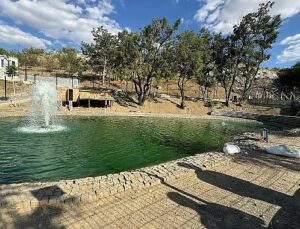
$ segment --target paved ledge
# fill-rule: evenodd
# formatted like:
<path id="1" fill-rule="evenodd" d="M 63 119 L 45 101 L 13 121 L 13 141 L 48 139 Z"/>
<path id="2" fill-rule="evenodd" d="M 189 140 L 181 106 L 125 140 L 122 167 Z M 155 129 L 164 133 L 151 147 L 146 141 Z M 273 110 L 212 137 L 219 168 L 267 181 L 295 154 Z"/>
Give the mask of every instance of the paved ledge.
<path id="1" fill-rule="evenodd" d="M 216 110 L 212 112 L 212 116 L 224 116 L 229 117 L 246 119 L 251 120 L 255 120 L 261 122 L 270 122 L 297 127 L 300 127 L 300 117 L 294 116 L 274 115 L 269 115 L 254 113 L 238 112 L 230 111 L 226 111 Z"/>
<path id="2" fill-rule="evenodd" d="M 184 165 L 192 165 L 204 170 L 223 163 L 228 162 L 230 158 L 219 152 L 209 152 L 172 161 L 155 166 L 148 167 L 128 172 L 122 172 L 118 174 L 111 174 L 103 176 L 82 178 L 83 179 L 65 180 L 61 180 L 56 182 L 34 183 L 26 183 L 2 185 L 0 187 L 0 208 L 22 206 L 22 208 L 33 209 L 39 206 L 47 204 L 64 204 L 96 201 L 101 198 L 109 196 L 132 189 L 143 189 L 143 188 L 159 184 L 163 182 L 179 178 L 181 176 L 188 173 L 193 173 L 191 169 L 188 166 L 184 167 Z"/>
<path id="3" fill-rule="evenodd" d="M 197 115 L 177 114 L 173 114 L 153 113 L 131 112 L 115 112 L 100 111 L 96 112 L 88 112 L 80 113 L 82 112 L 72 113 L 73 112 L 67 113 L 61 113 L 58 115 L 65 116 L 72 116 L 77 117 L 75 116 L 90 117 L 105 117 L 109 116 L 130 117 L 140 117 L 159 118 L 168 118 L 189 119 L 202 119 L 223 120 L 230 120 L 240 122 L 254 122 L 257 120 L 247 120 L 238 118 L 230 117 L 226 117 L 207 115 Z"/>
<path id="4" fill-rule="evenodd" d="M 132 112 L 120 112 L 98 111 L 92 111 L 88 110 L 86 111 L 82 111 L 72 112 L 74 111 L 66 112 L 58 112 L 57 116 L 68 117 L 122 117 L 139 117 L 160 118 L 168 118 L 189 119 L 198 119 L 223 120 L 225 121 L 228 120 L 240 122 L 256 122 L 256 120 L 249 120 L 232 117 L 213 116 L 211 115 L 198 115 L 176 114 L 172 114 L 154 113 Z M 0 113 L 0 118 L 10 117 L 14 117 L 17 118 L 26 117 L 26 113 L 22 114 L 17 113 L 19 112 L 11 113 L 1 113 L 1 110 Z"/>

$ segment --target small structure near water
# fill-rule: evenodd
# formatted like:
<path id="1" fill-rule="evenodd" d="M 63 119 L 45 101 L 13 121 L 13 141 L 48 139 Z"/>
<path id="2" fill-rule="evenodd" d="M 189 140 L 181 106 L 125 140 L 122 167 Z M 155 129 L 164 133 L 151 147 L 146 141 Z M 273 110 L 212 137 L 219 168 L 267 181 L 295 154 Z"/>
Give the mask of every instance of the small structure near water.
<path id="1" fill-rule="evenodd" d="M 68 88 L 61 88 L 60 91 L 60 99 L 63 106 L 78 107 L 106 107 L 104 108 L 111 107 L 113 104 L 114 99 L 112 96 L 113 91 L 111 90 L 100 90 L 90 89 Z"/>

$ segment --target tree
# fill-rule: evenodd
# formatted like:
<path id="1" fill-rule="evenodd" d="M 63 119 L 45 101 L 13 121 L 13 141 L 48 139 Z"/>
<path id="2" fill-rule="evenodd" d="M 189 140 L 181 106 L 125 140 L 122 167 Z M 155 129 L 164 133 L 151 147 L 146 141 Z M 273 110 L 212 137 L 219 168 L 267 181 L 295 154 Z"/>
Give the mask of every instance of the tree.
<path id="1" fill-rule="evenodd" d="M 8 65 L 6 68 L 6 74 L 11 77 L 13 78 L 16 74 L 17 73 L 17 69 L 16 66 L 12 65 Z M 15 84 L 14 80 L 12 81 L 13 85 L 13 90 L 15 96 L 16 91 L 15 88 Z M 6 75 L 5 77 L 5 99 L 7 94 L 6 89 Z"/>
<path id="2" fill-rule="evenodd" d="M 204 101 L 207 100 L 208 96 L 208 89 L 214 86 L 216 81 L 214 73 L 215 65 L 215 51 L 214 47 L 215 43 L 214 38 L 215 34 L 212 34 L 204 28 L 202 28 L 199 35 L 202 40 L 203 44 L 202 46 L 201 44 L 201 48 L 202 56 L 201 54 L 202 66 L 201 70 L 199 73 L 197 77 L 197 81 L 200 87 Z"/>
<path id="3" fill-rule="evenodd" d="M 45 53 L 43 49 L 35 48 L 25 48 L 27 49 L 23 49 L 18 55 L 19 62 L 21 66 L 24 66 L 25 70 L 25 81 L 27 80 L 27 76 L 28 68 L 31 67 L 37 66 L 40 64 L 39 61 L 38 57 Z"/>
<path id="4" fill-rule="evenodd" d="M 292 89 L 297 88 L 299 91 L 300 87 L 300 61 L 290 68 L 281 69 L 279 72 L 279 77 L 280 83 L 284 86 L 289 87 L 287 88 Z"/>
<path id="5" fill-rule="evenodd" d="M 134 61 L 138 58 L 138 52 L 136 44 L 138 38 L 137 33 L 129 33 L 128 31 L 124 30 L 118 34 L 117 39 L 116 46 L 116 50 L 114 62 L 114 74 L 118 76 L 118 78 L 123 79 L 125 79 L 126 83 L 126 93 L 128 90 L 128 82 L 133 80 L 134 73 L 135 69 L 135 66 L 133 62 Z"/>
<path id="6" fill-rule="evenodd" d="M 49 51 L 51 52 L 46 53 L 44 57 L 44 60 L 46 71 L 51 72 L 54 70 L 59 68 L 59 54 L 55 53 L 57 52 Z"/>
<path id="7" fill-rule="evenodd" d="M 233 37 L 236 49 L 239 49 L 238 52 L 240 56 L 239 70 L 239 74 L 243 80 L 242 100 L 244 100 L 251 88 L 253 81 L 259 70 L 261 63 L 271 58 L 267 51 L 271 48 L 273 43 L 275 42 L 278 35 L 278 30 L 281 24 L 281 20 L 280 15 L 270 16 L 269 12 L 275 2 L 269 2 L 261 4 L 259 8 L 256 12 L 250 13 L 243 17 L 242 21 L 238 25 L 234 26 Z"/>
<path id="8" fill-rule="evenodd" d="M 178 28 L 181 20 L 177 20 L 173 25 L 169 25 L 167 19 L 163 18 L 164 19 L 153 19 L 152 24 L 146 26 L 136 33 L 123 32 L 119 37 L 118 49 L 119 51 L 119 63 L 132 71 L 132 78 L 137 96 L 139 105 L 142 106 L 151 87 L 153 78 L 166 74 L 164 70 L 168 70 L 165 64 L 166 61 L 163 57 L 163 52 L 167 45 L 171 40 L 174 33 Z"/>
<path id="9" fill-rule="evenodd" d="M 228 105 L 237 77 L 244 79 L 242 98 L 244 100 L 251 87 L 253 81 L 259 69 L 260 65 L 263 61 L 268 60 L 270 56 L 267 51 L 275 41 L 278 34 L 278 29 L 281 23 L 280 15 L 272 16 L 269 15 L 269 11 L 274 3 L 268 2 L 264 4 L 260 4 L 258 11 L 245 15 L 239 25 L 234 26 L 233 34 L 226 37 L 223 37 L 219 34 L 217 38 L 216 47 L 216 71 L 218 78 L 224 88 L 226 97 L 226 105 Z"/>
<path id="10" fill-rule="evenodd" d="M 74 74 L 80 72 L 83 67 L 83 63 L 81 59 L 81 58 L 78 57 L 77 52 L 74 48 L 63 48 L 60 50 L 59 57 L 59 64 L 62 69 L 64 69 L 65 72 L 67 72 L 68 78 L 73 78 Z"/>
<path id="11" fill-rule="evenodd" d="M 9 54 L 9 52 L 3 48 L 0 48 L 0 55 L 3 55 L 8 56 Z"/>
<path id="12" fill-rule="evenodd" d="M 215 65 L 214 74 L 215 74 L 218 81 L 220 81 L 225 93 L 225 103 L 228 107 L 233 87 L 235 83 L 238 72 L 239 59 L 235 49 L 234 45 L 230 36 L 226 37 L 222 37 L 222 35 L 218 33 L 215 37 Z"/>
<path id="13" fill-rule="evenodd" d="M 193 31 L 185 31 L 177 36 L 174 46 L 174 56 L 173 61 L 176 71 L 179 75 L 178 80 L 178 86 L 180 93 L 181 102 L 179 107 L 184 110 L 185 106 L 184 99 L 185 98 L 184 94 L 186 81 L 194 76 L 198 75 L 201 69 L 202 65 L 202 59 L 201 57 L 202 53 L 201 49 L 203 45 L 202 39 Z"/>
<path id="14" fill-rule="evenodd" d="M 17 71 L 17 69 L 14 65 L 10 65 L 6 67 L 6 74 L 11 77 L 15 76 Z"/>
<path id="15" fill-rule="evenodd" d="M 101 73 L 102 83 L 104 87 L 105 83 L 105 79 L 110 73 L 113 69 L 115 63 L 116 41 L 116 36 L 111 34 L 105 29 L 101 25 L 101 27 L 92 30 L 92 34 L 94 38 L 94 43 L 89 44 L 84 42 L 82 44 L 82 53 L 87 56 L 87 62 L 96 73 Z"/>

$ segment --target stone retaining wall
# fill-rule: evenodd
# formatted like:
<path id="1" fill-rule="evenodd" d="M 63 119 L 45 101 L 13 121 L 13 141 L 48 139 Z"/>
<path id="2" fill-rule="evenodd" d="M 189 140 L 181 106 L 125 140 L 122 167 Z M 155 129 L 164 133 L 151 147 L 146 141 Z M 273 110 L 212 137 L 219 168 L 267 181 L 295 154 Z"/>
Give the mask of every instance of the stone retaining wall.
<path id="1" fill-rule="evenodd" d="M 281 100 L 263 99 L 250 99 L 248 100 L 249 104 L 253 105 L 264 106 L 276 107 L 285 108 L 300 108 L 300 103 L 299 101 L 287 100 Z"/>
<path id="2" fill-rule="evenodd" d="M 161 183 L 171 179 L 175 179 L 185 174 L 195 172 L 190 168 L 196 168 L 195 165 L 199 168 L 204 169 L 229 161 L 230 158 L 219 152 L 211 152 L 188 157 L 155 166 L 139 169 L 129 172 L 122 172 L 118 174 L 112 174 L 96 177 L 89 177 L 80 179 L 68 180 L 63 180 L 55 182 L 35 183 L 24 183 L 18 184 L 0 185 L 0 207 L 16 206 L 21 204 L 23 207 L 32 209 L 40 205 L 47 204 L 63 204 L 85 202 L 92 201 L 118 193 L 133 189 L 140 189 Z"/>
<path id="3" fill-rule="evenodd" d="M 287 125 L 295 127 L 300 127 L 300 117 L 294 116 L 273 115 L 260 114 L 254 113 L 247 113 L 243 112 L 227 111 L 216 110 L 212 112 L 211 115 L 216 116 L 223 116 L 230 117 L 247 119 L 254 120 L 262 122 L 271 122 L 280 124 Z"/>

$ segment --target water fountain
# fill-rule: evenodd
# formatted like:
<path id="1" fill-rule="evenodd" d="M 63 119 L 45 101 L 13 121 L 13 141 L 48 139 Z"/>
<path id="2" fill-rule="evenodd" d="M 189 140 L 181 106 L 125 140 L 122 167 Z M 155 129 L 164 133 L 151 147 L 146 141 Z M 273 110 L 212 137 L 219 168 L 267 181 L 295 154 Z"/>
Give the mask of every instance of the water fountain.
<path id="1" fill-rule="evenodd" d="M 25 126 L 18 129 L 19 131 L 29 133 L 44 133 L 51 132 L 60 131 L 66 128 L 59 124 L 56 114 L 58 109 L 58 93 L 55 84 L 50 82 L 44 81 L 37 81 L 33 88 L 31 99 L 31 104 L 29 108 L 27 119 Z"/>

